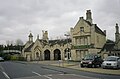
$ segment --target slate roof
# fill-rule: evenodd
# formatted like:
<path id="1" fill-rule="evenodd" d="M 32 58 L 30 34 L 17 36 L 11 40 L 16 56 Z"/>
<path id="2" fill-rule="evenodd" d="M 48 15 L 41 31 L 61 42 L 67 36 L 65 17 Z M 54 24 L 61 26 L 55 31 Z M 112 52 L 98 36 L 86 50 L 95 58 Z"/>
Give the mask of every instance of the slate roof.
<path id="1" fill-rule="evenodd" d="M 31 48 L 33 47 L 34 43 L 32 43 L 29 47 L 24 50 L 24 52 L 31 52 Z"/>
<path id="2" fill-rule="evenodd" d="M 105 36 L 107 35 L 95 24 L 95 30 L 96 32 L 101 34 Z"/>
<path id="3" fill-rule="evenodd" d="M 69 43 L 73 41 L 69 38 L 70 39 L 65 39 L 59 40 L 61 39 L 55 40 L 49 40 L 49 44 L 52 45 L 59 44 L 60 45 L 64 44 L 62 45 Z"/>
<path id="4" fill-rule="evenodd" d="M 111 41 L 112 40 L 107 40 L 101 51 L 105 51 L 103 50 L 109 51 L 113 51 L 114 50 L 115 42 Z"/>
<path id="5" fill-rule="evenodd" d="M 40 39 L 39 38 L 39 43 L 40 41 L 42 45 L 47 45 L 48 44 L 46 40 Z"/>
<path id="6" fill-rule="evenodd" d="M 59 40 L 61 39 L 55 40 L 49 40 L 49 45 L 52 46 L 56 44 L 63 45 L 69 43 L 73 42 L 72 41 L 70 38 L 69 39 L 65 39 Z M 34 43 L 32 43 L 29 47 L 24 50 L 24 52 L 31 52 L 32 46 L 33 48 Z M 46 45 L 47 41 L 45 40 L 39 39 L 40 43 L 41 41 L 43 45 Z"/>
<path id="7" fill-rule="evenodd" d="M 91 26 L 93 25 L 88 21 L 84 20 L 85 22 Z"/>

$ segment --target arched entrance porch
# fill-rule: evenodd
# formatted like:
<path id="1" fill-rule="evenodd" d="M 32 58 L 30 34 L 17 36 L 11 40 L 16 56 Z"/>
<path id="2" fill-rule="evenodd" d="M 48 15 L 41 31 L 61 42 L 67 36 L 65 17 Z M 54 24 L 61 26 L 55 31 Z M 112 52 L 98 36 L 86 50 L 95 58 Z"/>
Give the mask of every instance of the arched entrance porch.
<path id="1" fill-rule="evenodd" d="M 50 51 L 49 50 L 45 50 L 44 53 L 44 60 L 50 60 Z"/>
<path id="2" fill-rule="evenodd" d="M 59 49 L 55 49 L 57 50 L 54 50 L 54 60 L 61 60 L 61 53 Z"/>
<path id="3" fill-rule="evenodd" d="M 42 58 L 41 51 L 39 47 L 35 47 L 33 55 L 33 57 L 34 55 L 33 60 L 38 60 L 36 61 L 42 60 Z"/>

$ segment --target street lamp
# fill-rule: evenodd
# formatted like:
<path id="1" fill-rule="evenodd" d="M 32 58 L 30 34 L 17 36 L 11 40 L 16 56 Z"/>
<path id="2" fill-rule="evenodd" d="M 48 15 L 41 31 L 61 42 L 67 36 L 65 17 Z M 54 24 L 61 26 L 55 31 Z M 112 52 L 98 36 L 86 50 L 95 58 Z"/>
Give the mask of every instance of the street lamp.
<path id="1" fill-rule="evenodd" d="M 71 35 L 67 34 L 63 34 L 67 37 L 67 51 L 66 49 L 67 54 L 67 58 L 68 62 L 70 58 L 70 54 L 68 46 L 68 39 L 69 41 L 68 37 Z"/>

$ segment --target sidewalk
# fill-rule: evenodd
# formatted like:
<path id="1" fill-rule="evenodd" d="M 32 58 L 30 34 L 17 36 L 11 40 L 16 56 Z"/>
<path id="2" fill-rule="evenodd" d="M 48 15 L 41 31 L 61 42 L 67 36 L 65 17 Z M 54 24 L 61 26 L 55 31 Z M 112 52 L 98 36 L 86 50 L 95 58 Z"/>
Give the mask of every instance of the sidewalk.
<path id="1" fill-rule="evenodd" d="M 47 65 L 51 65 L 60 67 L 64 67 L 74 69 L 85 71 L 91 72 L 104 74 L 115 75 L 120 75 L 120 69 L 118 70 L 109 69 L 95 68 L 82 68 L 80 67 L 80 63 L 78 62 L 74 62 L 60 61 L 35 61 L 30 63 L 38 63 Z"/>

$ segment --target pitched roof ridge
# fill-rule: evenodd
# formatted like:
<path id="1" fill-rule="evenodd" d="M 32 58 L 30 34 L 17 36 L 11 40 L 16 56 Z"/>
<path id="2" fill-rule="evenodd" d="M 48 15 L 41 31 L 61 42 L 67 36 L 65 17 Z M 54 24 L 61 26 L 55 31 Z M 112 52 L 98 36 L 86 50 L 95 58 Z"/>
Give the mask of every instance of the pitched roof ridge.
<path id="1" fill-rule="evenodd" d="M 96 25 L 98 24 L 94 24 L 95 26 L 95 31 L 96 31 L 106 36 L 106 34 Z"/>

